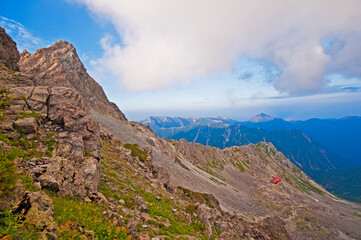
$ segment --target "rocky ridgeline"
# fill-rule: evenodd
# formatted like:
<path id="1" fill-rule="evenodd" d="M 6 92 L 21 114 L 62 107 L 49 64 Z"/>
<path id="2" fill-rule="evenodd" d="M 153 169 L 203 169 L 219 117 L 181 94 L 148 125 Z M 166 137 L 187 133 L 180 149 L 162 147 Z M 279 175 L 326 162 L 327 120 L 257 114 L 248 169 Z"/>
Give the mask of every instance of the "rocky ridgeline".
<path id="1" fill-rule="evenodd" d="M 26 75 L 35 80 L 34 86 L 60 86 L 73 88 L 82 96 L 89 107 L 97 111 L 102 114 L 111 116 L 117 119 L 126 120 L 124 115 L 114 103 L 109 102 L 102 88 L 94 79 L 90 77 L 81 61 L 80 60 L 73 45 L 65 41 L 61 40 L 47 48 L 42 48 L 37 50 L 33 55 L 24 50 L 21 54 L 20 60 L 18 63 L 22 74 Z"/>

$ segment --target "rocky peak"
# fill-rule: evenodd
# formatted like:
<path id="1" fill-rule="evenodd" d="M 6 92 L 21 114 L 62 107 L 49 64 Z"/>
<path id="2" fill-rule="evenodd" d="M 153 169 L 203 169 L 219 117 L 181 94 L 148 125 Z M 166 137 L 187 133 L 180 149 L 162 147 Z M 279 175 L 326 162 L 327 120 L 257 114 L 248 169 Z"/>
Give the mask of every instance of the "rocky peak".
<path id="1" fill-rule="evenodd" d="M 255 122 L 253 123 L 264 122 L 271 121 L 275 119 L 275 117 L 271 116 L 268 115 L 264 113 L 261 113 L 257 115 L 252 117 L 252 118 L 247 121 L 250 122 Z"/>
<path id="2" fill-rule="evenodd" d="M 18 71 L 19 69 L 17 62 L 19 61 L 20 57 L 19 53 L 17 49 L 16 44 L 11 38 L 5 31 L 4 29 L 0 27 L 0 64 L 1 64 L 7 67 L 12 70 Z"/>
<path id="3" fill-rule="evenodd" d="M 21 55 L 19 65 L 22 73 L 24 73 L 34 79 L 36 86 L 57 86 L 70 87 L 78 91 L 87 103 L 89 107 L 102 114 L 111 116 L 117 119 L 126 120 L 124 115 L 114 103 L 109 102 L 102 88 L 94 79 L 89 76 L 86 69 L 80 59 L 73 45 L 63 40 L 59 40 L 50 47 L 38 49 L 33 55 L 25 51 Z"/>

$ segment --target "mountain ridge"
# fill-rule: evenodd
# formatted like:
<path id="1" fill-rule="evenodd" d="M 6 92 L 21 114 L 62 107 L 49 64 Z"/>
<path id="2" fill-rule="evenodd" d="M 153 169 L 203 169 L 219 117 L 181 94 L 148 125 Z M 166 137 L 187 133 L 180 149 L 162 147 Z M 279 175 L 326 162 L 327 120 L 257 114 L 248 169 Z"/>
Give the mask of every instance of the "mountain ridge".
<path id="1" fill-rule="evenodd" d="M 59 40 L 48 48 L 37 49 L 35 53 L 31 54 L 24 50 L 20 55 L 20 59 L 18 63 L 21 72 L 26 75 L 35 80 L 34 84 L 37 86 L 62 86 L 75 88 L 84 98 L 89 106 L 100 112 L 122 120 L 126 120 L 124 115 L 115 104 L 108 100 L 102 88 L 94 79 L 90 77 L 78 56 L 76 50 L 73 45 L 63 40 Z"/>
<path id="2" fill-rule="evenodd" d="M 27 71 L 38 77 L 34 78 L 26 73 L 14 71 L 5 67 L 0 67 L 0 79 L 2 86 L 0 93 L 0 123 L 1 129 L 0 148 L 1 166 L 8 171 L 0 171 L 1 203 L 0 236 L 7 238 L 25 236 L 44 239 L 68 238 L 91 239 L 170 239 L 233 239 L 335 239 L 360 238 L 359 219 L 353 211 L 361 212 L 361 207 L 333 196 L 294 165 L 271 144 L 262 143 L 224 149 L 214 148 L 188 142 L 162 139 L 142 124 L 113 117 L 114 113 L 104 114 L 88 104 L 85 97 L 71 85 L 63 86 L 35 85 L 40 80 L 49 83 L 45 73 L 54 73 L 54 81 L 66 79 L 67 75 L 56 75 L 49 65 L 37 73 L 32 73 L 30 60 Z M 278 174 L 283 180 L 281 185 L 274 186 L 269 179 Z M 36 69 L 40 57 L 34 59 Z M 59 68 L 64 67 L 54 59 Z M 81 81 L 88 82 L 86 77 Z"/>
<path id="3" fill-rule="evenodd" d="M 358 149 L 358 145 L 361 143 L 358 137 L 361 133 L 361 117 L 357 116 L 346 116 L 339 119 L 323 119 L 313 118 L 303 121 L 300 120 L 296 121 L 287 121 L 281 118 L 271 117 L 274 119 L 261 122 L 238 121 L 230 119 L 230 121 L 226 124 L 232 125 L 241 124 L 250 128 L 261 128 L 270 131 L 292 129 L 300 130 L 327 148 L 332 150 L 343 158 L 347 160 L 347 166 L 360 166 L 361 164 L 359 160 L 361 157 L 361 153 Z M 182 130 L 175 127 L 172 131 L 168 125 L 168 127 L 164 126 L 160 122 L 157 124 L 150 125 L 155 132 L 165 137 L 169 137 L 173 134 Z M 206 123 L 208 118 L 203 118 Z M 221 126 L 222 122 L 218 125 Z M 189 125 L 188 128 L 192 128 Z M 167 130 L 163 128 L 169 128 Z"/>

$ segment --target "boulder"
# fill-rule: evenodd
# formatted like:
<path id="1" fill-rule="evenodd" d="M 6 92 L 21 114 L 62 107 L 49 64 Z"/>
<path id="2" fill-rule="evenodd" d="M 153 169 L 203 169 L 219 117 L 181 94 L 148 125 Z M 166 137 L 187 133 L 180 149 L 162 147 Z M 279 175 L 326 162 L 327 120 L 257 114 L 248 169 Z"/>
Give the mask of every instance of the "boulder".
<path id="1" fill-rule="evenodd" d="M 35 133 L 37 132 L 38 126 L 39 126 L 37 121 L 36 118 L 32 117 L 28 117 L 28 118 L 19 119 L 14 122 L 14 125 L 15 129 L 22 133 L 26 134 Z"/>

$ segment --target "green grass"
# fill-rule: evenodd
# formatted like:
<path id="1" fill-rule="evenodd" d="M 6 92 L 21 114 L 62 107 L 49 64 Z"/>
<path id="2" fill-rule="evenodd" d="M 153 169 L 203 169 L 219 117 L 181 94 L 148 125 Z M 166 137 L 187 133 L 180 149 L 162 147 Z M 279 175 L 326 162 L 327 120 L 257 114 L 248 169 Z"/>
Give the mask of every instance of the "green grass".
<path id="1" fill-rule="evenodd" d="M 13 151 L 9 157 L 10 152 L 6 152 L 2 150 L 0 150 L 0 195 L 12 195 L 15 188 L 15 184 L 17 179 L 18 179 L 18 175 L 15 170 L 15 165 L 13 161 L 15 157 L 15 153 Z"/>
<path id="2" fill-rule="evenodd" d="M 10 73 L 10 74 L 14 74 L 14 71 L 5 66 L 1 64 L 0 65 L 0 69 L 2 69 Z"/>
<path id="3" fill-rule="evenodd" d="M 84 156 L 89 157 L 93 156 L 92 155 L 85 147 L 84 152 Z"/>
<path id="4" fill-rule="evenodd" d="M 141 162 L 145 162 L 147 159 L 148 155 L 149 154 L 145 151 L 140 150 L 138 145 L 136 144 L 126 144 L 125 143 L 124 148 L 130 149 L 133 152 L 130 154 L 134 157 L 138 157 Z"/>
<path id="5" fill-rule="evenodd" d="M 28 117 L 41 118 L 42 116 L 42 115 L 34 111 L 30 112 L 32 113 L 20 112 L 19 112 L 17 117 L 19 118 L 17 119 L 30 118 Z"/>
<path id="6" fill-rule="evenodd" d="M 1 88 L 0 89 L 0 109 L 2 109 L 2 110 L 6 108 L 6 107 L 10 105 L 10 100 L 12 99 L 8 96 L 9 94 L 9 89 L 3 87 Z M 1 64 L 0 66 L 2 66 Z"/>
<path id="7" fill-rule="evenodd" d="M 80 225 L 84 227 L 88 230 L 94 231 L 95 237 L 97 239 L 126 239 L 128 235 L 127 229 L 118 227 L 113 223 L 103 218 L 102 212 L 106 207 L 100 204 L 86 203 L 82 201 L 74 198 L 66 197 L 58 197 L 53 194 L 49 194 L 52 198 L 54 202 L 54 212 L 53 216 L 54 220 L 58 223 L 59 227 L 58 233 L 60 239 L 74 239 L 79 238 L 81 234 L 77 228 L 72 228 L 72 226 Z"/>
<path id="8" fill-rule="evenodd" d="M 27 191 L 31 191 L 34 192 L 38 190 L 33 186 L 33 178 L 28 174 L 22 174 L 20 177 L 22 181 L 22 183 L 24 187 Z"/>
<path id="9" fill-rule="evenodd" d="M 196 211 L 196 207 L 197 209 L 196 205 L 192 204 L 190 204 L 186 207 L 185 211 L 190 214 L 197 212 Z"/>
<path id="10" fill-rule="evenodd" d="M 139 195 L 147 205 L 147 211 L 151 218 L 144 222 L 140 222 L 137 226 L 140 234 L 157 235 L 164 235 L 168 239 L 182 239 L 182 235 L 187 235 L 194 236 L 198 239 L 207 239 L 203 232 L 205 228 L 204 224 L 197 218 L 192 218 L 191 222 L 184 216 L 177 214 L 183 208 L 178 205 L 174 199 L 173 200 L 159 193 L 151 186 L 141 177 L 134 175 L 131 169 L 125 164 L 125 160 L 121 159 L 111 150 L 117 147 L 111 142 L 103 139 L 102 160 L 102 172 L 104 181 L 101 181 L 99 191 L 105 195 L 109 199 L 113 199 L 117 201 L 121 199 L 124 200 L 124 207 L 131 209 L 139 208 L 139 204 L 134 198 Z M 132 155 L 135 156 L 143 155 L 143 159 L 146 160 L 147 153 L 134 144 L 126 144 L 124 147 L 132 150 Z M 183 207 L 190 212 L 195 212 L 196 206 L 191 204 Z M 150 233 L 148 228 L 140 228 L 144 224 L 148 224 L 156 227 Z M 124 218 L 125 223 L 134 217 L 127 214 Z M 118 176 L 126 177 L 127 180 L 121 180 Z M 166 222 L 170 223 L 169 226 L 164 223 Z M 115 165 L 122 167 L 114 168 Z M 178 209 L 174 213 L 173 209 Z"/>
<path id="11" fill-rule="evenodd" d="M 361 213 L 354 212 L 353 215 L 361 218 Z"/>
<path id="12" fill-rule="evenodd" d="M 216 208 L 221 211 L 218 200 L 212 195 L 211 195 L 204 193 L 195 192 L 185 188 L 178 186 L 178 190 L 179 188 L 187 198 L 188 197 L 191 201 L 196 202 L 198 202 L 202 204 L 204 203 L 205 204 L 211 208 Z"/>
<path id="13" fill-rule="evenodd" d="M 220 185 L 222 185 L 226 186 L 226 184 L 213 177 L 210 177 L 210 181 L 211 180 L 216 183 Z"/>
<path id="14" fill-rule="evenodd" d="M 52 152 L 54 148 L 54 145 L 57 143 L 55 139 L 51 139 L 49 140 L 45 140 L 44 143 L 45 144 L 49 147 L 48 148 L 45 153 L 46 156 L 51 157 L 52 157 Z"/>
<path id="15" fill-rule="evenodd" d="M 308 194 L 310 194 L 310 191 L 312 191 L 321 195 L 325 194 L 324 193 L 323 191 L 314 186 L 310 183 L 296 177 L 292 175 L 289 176 L 296 182 L 296 183 L 299 188 L 303 191 Z"/>
<path id="16" fill-rule="evenodd" d="M 11 209 L 7 209 L 2 212 L 0 212 L 0 239 L 33 239 L 37 239 L 37 238 L 39 234 L 35 231 L 42 228 L 39 227 L 25 224 L 24 219 L 23 221 L 22 215 L 15 215 L 13 214 Z"/>
<path id="17" fill-rule="evenodd" d="M 244 173 L 245 169 L 242 164 L 241 162 L 237 163 L 236 164 L 236 165 L 242 173 L 243 171 Z"/>

